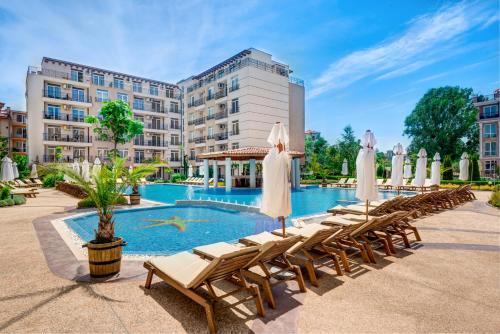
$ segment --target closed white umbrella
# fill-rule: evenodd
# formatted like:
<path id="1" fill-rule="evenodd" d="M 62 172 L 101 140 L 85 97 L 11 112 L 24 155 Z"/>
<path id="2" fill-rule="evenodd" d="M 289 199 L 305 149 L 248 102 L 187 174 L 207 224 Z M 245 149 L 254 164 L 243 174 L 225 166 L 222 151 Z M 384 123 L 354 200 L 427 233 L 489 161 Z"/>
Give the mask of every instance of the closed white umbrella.
<path id="1" fill-rule="evenodd" d="M 10 181 L 14 180 L 14 175 L 12 165 L 12 161 L 9 157 L 5 156 L 2 160 L 1 171 L 1 181 Z"/>
<path id="2" fill-rule="evenodd" d="M 291 214 L 291 198 L 289 182 L 290 164 L 290 159 L 286 149 L 288 147 L 289 139 L 287 131 L 282 123 L 275 123 L 267 140 L 272 147 L 264 159 L 262 164 L 263 172 L 263 190 L 260 212 L 273 218 L 277 218 L 282 223 L 283 235 L 285 237 L 285 218 Z"/>
<path id="3" fill-rule="evenodd" d="M 193 175 L 193 166 L 191 165 L 189 165 L 188 170 L 188 177 L 192 177 Z"/>
<path id="4" fill-rule="evenodd" d="M 357 178 L 356 187 L 356 197 L 362 201 L 366 202 L 366 218 L 368 221 L 368 207 L 369 201 L 373 201 L 378 199 L 378 193 L 376 177 L 375 160 L 375 155 L 374 146 L 376 142 L 374 135 L 370 130 L 367 130 L 362 139 L 363 148 L 358 153 L 356 161 L 356 174 Z"/>
<path id="5" fill-rule="evenodd" d="M 38 177 L 37 170 L 37 166 L 36 164 L 32 164 L 31 172 L 30 174 L 30 178 L 37 179 Z"/>
<path id="6" fill-rule="evenodd" d="M 459 175 L 459 179 L 465 181 L 467 181 L 469 178 L 469 158 L 467 153 L 465 152 L 464 152 L 461 157 L 461 159 L 459 163 L 460 172 Z"/>
<path id="7" fill-rule="evenodd" d="M 427 153 L 425 149 L 421 148 L 418 154 L 415 173 L 414 185 L 419 187 L 423 187 L 425 183 L 425 180 L 427 176 Z"/>
<path id="8" fill-rule="evenodd" d="M 73 164 L 72 165 L 72 169 L 76 172 L 74 173 L 80 174 L 80 168 L 79 164 L 77 160 L 74 160 Z"/>
<path id="9" fill-rule="evenodd" d="M 404 150 L 402 145 L 399 142 L 393 149 L 394 154 L 392 158 L 391 173 L 391 185 L 395 187 L 401 187 L 403 184 L 404 154 Z"/>
<path id="10" fill-rule="evenodd" d="M 412 168 L 411 163 L 409 159 L 410 158 L 406 158 L 404 167 L 404 171 L 403 174 L 404 178 L 408 179 L 412 177 Z"/>
<path id="11" fill-rule="evenodd" d="M 82 164 L 81 170 L 82 176 L 86 182 L 90 180 L 90 167 L 88 161 L 85 159 Z"/>
<path id="12" fill-rule="evenodd" d="M 13 161 L 12 166 L 14 177 L 15 179 L 19 178 L 19 172 L 17 167 L 17 163 L 15 161 L 14 163 Z"/>
<path id="13" fill-rule="evenodd" d="M 436 153 L 433 158 L 433 161 L 431 165 L 431 185 L 440 185 L 441 177 L 441 167 L 440 154 Z"/>
<path id="14" fill-rule="evenodd" d="M 347 159 L 344 159 L 343 162 L 342 166 L 341 175 L 348 175 L 348 163 Z"/>
<path id="15" fill-rule="evenodd" d="M 101 163 L 99 158 L 97 156 L 94 162 L 92 169 L 92 173 L 94 176 L 98 174 L 100 174 L 99 173 L 101 169 Z"/>

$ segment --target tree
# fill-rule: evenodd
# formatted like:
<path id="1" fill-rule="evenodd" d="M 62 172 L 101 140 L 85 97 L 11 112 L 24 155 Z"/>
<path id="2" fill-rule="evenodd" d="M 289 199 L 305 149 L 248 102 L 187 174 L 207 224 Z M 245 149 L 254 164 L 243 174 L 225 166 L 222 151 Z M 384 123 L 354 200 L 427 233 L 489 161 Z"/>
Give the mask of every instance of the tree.
<path id="1" fill-rule="evenodd" d="M 340 160 L 347 159 L 348 161 L 349 171 L 349 175 L 352 175 L 354 171 L 356 158 L 360 148 L 361 148 L 360 140 L 355 137 L 354 132 L 351 126 L 347 125 L 343 130 L 343 133 L 341 134 L 341 138 L 337 143 L 338 155 Z"/>
<path id="2" fill-rule="evenodd" d="M 28 165 L 28 157 L 24 155 L 18 154 L 14 154 L 13 158 L 14 162 L 16 162 L 19 174 L 19 178 L 24 179 L 30 174 L 30 171 Z"/>
<path id="3" fill-rule="evenodd" d="M 8 138 L 6 137 L 0 137 L 0 160 L 8 154 Z"/>
<path id="4" fill-rule="evenodd" d="M 115 101 L 104 102 L 102 107 L 99 113 L 99 117 L 92 116 L 88 116 L 85 118 L 85 122 L 97 125 L 93 130 L 100 140 L 111 140 L 114 144 L 114 148 L 112 152 L 112 156 L 117 157 L 117 145 L 127 143 L 137 135 L 143 134 L 143 123 L 133 119 L 133 113 L 128 104 L 120 100 L 113 100 Z"/>
<path id="5" fill-rule="evenodd" d="M 444 157 L 443 166 L 443 180 L 453 180 L 453 176 L 452 161 L 450 156 L 446 156 Z"/>
<path id="6" fill-rule="evenodd" d="M 480 180 L 479 166 L 479 162 L 477 156 L 475 155 L 473 155 L 470 160 L 469 169 L 469 176 L 472 181 L 476 181 Z"/>
<path id="7" fill-rule="evenodd" d="M 55 157 L 54 155 L 55 161 L 60 162 L 62 159 L 63 158 L 62 153 L 62 148 L 61 146 L 57 146 L 54 151 Z"/>
<path id="8" fill-rule="evenodd" d="M 310 167 L 316 177 L 317 176 L 321 177 L 324 183 L 325 182 L 327 171 L 325 167 L 319 162 L 318 155 L 314 153 L 313 154 L 311 158 Z"/>
<path id="9" fill-rule="evenodd" d="M 427 150 L 428 156 L 432 157 L 437 151 L 443 156 L 450 156 L 452 160 L 459 158 L 463 151 L 467 151 L 472 154 L 477 152 L 478 148 L 478 128 L 476 122 L 477 110 L 472 103 L 471 99 L 472 89 L 448 86 L 444 87 L 436 88 L 431 89 L 421 98 L 412 112 L 405 120 L 405 125 L 404 134 L 410 137 L 412 141 L 408 149 L 415 154 L 422 146 Z"/>

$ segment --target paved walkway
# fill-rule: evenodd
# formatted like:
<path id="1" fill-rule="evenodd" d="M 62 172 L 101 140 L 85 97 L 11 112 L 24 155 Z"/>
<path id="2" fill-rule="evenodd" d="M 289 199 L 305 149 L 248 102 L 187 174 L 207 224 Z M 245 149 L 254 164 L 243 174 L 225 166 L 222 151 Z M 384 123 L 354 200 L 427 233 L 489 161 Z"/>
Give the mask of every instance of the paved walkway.
<path id="1" fill-rule="evenodd" d="M 227 310 L 218 313 L 217 322 L 220 333 L 233 332 L 283 333 L 376 332 L 500 332 L 500 211 L 485 205 L 486 193 L 479 193 L 481 200 L 414 222 L 420 229 L 423 242 L 413 249 L 399 251 L 397 257 L 379 257 L 379 264 L 372 266 L 359 266 L 352 275 L 339 277 L 329 268 L 322 268 L 319 288 L 309 288 L 306 294 L 297 294 L 293 285 L 288 289 L 278 289 L 278 310 L 269 311 L 265 319 L 255 319 L 252 305 L 240 306 L 239 311 Z M 150 292 L 144 292 L 142 279 L 99 283 L 78 283 L 56 276 L 49 268 L 43 254 L 32 221 L 41 216 L 61 213 L 75 206 L 76 200 L 53 190 L 42 190 L 40 196 L 21 207 L 0 208 L 0 316 L 0 332 L 66 332 L 87 333 L 91 332 L 192 333 L 207 332 L 203 310 L 172 289 L 156 280 Z M 223 284 L 216 287 L 223 290 L 227 287 Z"/>

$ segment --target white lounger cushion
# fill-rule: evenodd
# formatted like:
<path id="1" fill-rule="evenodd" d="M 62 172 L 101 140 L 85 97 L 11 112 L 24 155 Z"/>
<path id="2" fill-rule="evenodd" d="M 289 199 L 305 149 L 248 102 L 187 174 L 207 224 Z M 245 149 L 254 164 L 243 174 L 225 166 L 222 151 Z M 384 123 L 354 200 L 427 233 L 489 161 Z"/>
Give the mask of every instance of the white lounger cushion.
<path id="1" fill-rule="evenodd" d="M 286 229 L 286 233 L 290 235 L 299 235 L 303 237 L 309 237 L 311 236 L 318 231 L 321 230 L 325 229 L 325 226 L 320 224 L 314 223 L 310 224 L 308 224 L 303 227 L 287 227 Z M 273 232 L 282 233 L 282 229 L 278 229 Z"/>
<path id="2" fill-rule="evenodd" d="M 359 223 L 359 221 L 347 219 L 343 218 L 343 216 L 330 216 L 332 217 L 325 218 L 323 221 L 323 222 L 333 224 L 343 225 L 348 226 L 346 225 L 351 225 Z"/>
<path id="3" fill-rule="evenodd" d="M 283 238 L 279 236 L 273 234 L 269 232 L 263 232 L 258 234 L 249 236 L 243 238 L 241 239 L 247 240 L 260 245 L 270 241 L 278 241 L 283 240 Z"/>
<path id="4" fill-rule="evenodd" d="M 184 251 L 171 256 L 153 258 L 150 262 L 164 273 L 184 287 L 188 288 L 192 287 L 195 282 L 196 284 L 196 278 L 210 266 L 211 262 L 205 260 L 194 254 Z"/>
<path id="5" fill-rule="evenodd" d="M 220 257 L 223 255 L 237 251 L 243 249 L 236 244 L 232 244 L 224 242 L 219 242 L 217 243 L 211 244 L 197 247 L 192 250 L 194 250 L 212 257 Z"/>

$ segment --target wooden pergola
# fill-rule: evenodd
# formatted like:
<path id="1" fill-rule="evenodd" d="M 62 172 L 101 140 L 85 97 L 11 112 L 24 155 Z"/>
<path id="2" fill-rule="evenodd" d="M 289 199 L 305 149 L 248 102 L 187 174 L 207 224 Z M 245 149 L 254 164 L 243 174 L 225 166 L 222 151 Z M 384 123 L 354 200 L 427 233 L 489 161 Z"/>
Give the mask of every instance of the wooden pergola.
<path id="1" fill-rule="evenodd" d="M 196 158 L 203 159 L 204 173 L 204 185 L 207 189 L 209 185 L 209 177 L 208 173 L 209 161 L 213 161 L 214 178 L 213 186 L 217 186 L 218 176 L 218 170 L 217 165 L 218 161 L 224 161 L 225 167 L 226 190 L 231 190 L 233 179 L 231 172 L 232 161 L 248 161 L 250 166 L 249 171 L 249 188 L 256 188 L 256 161 L 262 161 L 269 151 L 271 149 L 267 147 L 245 147 L 241 148 L 221 151 L 203 153 L 198 155 Z M 291 167 L 291 175 L 292 187 L 296 188 L 300 186 L 300 158 L 304 157 L 304 153 L 297 151 L 289 151 L 287 152 L 292 160 Z M 231 182 L 227 182 L 227 180 L 231 180 Z"/>

